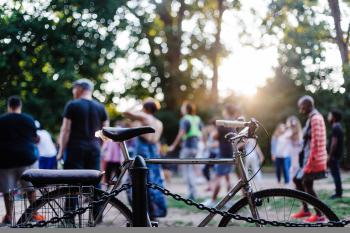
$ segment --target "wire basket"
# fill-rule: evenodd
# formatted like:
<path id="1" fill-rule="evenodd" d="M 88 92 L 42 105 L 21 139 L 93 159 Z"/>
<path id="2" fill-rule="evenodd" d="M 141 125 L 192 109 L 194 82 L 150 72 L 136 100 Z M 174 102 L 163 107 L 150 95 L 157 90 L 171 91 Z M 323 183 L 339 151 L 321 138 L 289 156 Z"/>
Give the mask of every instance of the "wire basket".
<path id="1" fill-rule="evenodd" d="M 31 223 L 35 223 L 43 220 L 47 221 L 55 217 L 61 217 L 66 213 L 77 209 L 86 207 L 93 201 L 94 191 L 94 186 L 79 186 L 55 185 L 53 186 L 49 186 L 38 188 L 29 187 L 17 189 L 11 191 L 11 197 L 13 202 L 12 211 L 13 209 L 12 223 L 12 227 L 22 227 L 26 224 Z M 44 227 L 51 228 L 82 228 L 95 226 L 93 215 L 93 210 L 89 209 L 85 213 L 76 215 L 71 219 L 62 220 L 55 224 L 51 223 L 48 224 Z"/>

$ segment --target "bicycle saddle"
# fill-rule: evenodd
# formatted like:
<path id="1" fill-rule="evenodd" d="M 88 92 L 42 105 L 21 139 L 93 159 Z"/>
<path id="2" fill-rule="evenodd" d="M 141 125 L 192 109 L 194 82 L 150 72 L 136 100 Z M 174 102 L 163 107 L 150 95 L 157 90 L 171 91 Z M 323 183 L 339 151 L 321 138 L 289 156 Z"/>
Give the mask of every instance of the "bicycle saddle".
<path id="1" fill-rule="evenodd" d="M 156 132 L 155 131 L 152 127 L 146 126 L 145 127 L 127 128 L 126 128 L 104 127 L 102 130 L 102 134 L 106 137 L 114 141 L 119 142 L 125 141 L 132 138 L 145 134 L 152 133 Z"/>
<path id="2" fill-rule="evenodd" d="M 67 170 L 60 170 L 38 169 L 28 169 L 21 175 L 21 179 L 32 183 L 34 187 L 39 187 L 54 184 L 61 184 L 82 185 L 97 185 L 100 181 L 103 175 L 103 172 L 96 170 L 77 169 Z"/>

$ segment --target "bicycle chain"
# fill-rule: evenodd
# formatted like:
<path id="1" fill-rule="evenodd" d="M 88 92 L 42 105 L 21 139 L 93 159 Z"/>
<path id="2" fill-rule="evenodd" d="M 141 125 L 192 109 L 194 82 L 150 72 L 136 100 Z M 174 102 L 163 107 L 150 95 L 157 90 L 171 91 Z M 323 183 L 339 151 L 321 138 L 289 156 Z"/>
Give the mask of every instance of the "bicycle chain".
<path id="1" fill-rule="evenodd" d="M 163 193 L 164 195 L 169 196 L 178 201 L 181 201 L 190 206 L 194 206 L 200 210 L 205 210 L 211 213 L 220 215 L 223 217 L 229 217 L 239 221 L 245 221 L 245 222 L 258 224 L 263 226 L 266 225 L 278 226 L 289 227 L 343 227 L 350 224 L 350 220 L 331 221 L 326 223 L 303 223 L 285 222 L 273 221 L 262 219 L 257 219 L 250 217 L 245 217 L 238 214 L 234 214 L 226 211 L 222 211 L 212 207 L 212 208 L 206 206 L 200 203 L 198 203 L 190 199 L 183 198 L 181 195 L 172 193 L 167 189 L 153 183 L 147 183 L 148 187 L 159 191 Z"/>
<path id="2" fill-rule="evenodd" d="M 76 215 L 80 215 L 85 213 L 88 209 L 92 209 L 96 205 L 104 203 L 109 198 L 117 196 L 119 193 L 128 189 L 131 188 L 131 184 L 123 184 L 120 188 L 115 190 L 108 194 L 105 194 L 98 200 L 90 202 L 88 206 L 84 207 L 81 207 L 75 210 L 64 213 L 62 217 L 54 217 L 49 220 L 45 221 L 46 220 L 39 221 L 35 223 L 31 223 L 21 224 L 14 226 L 14 228 L 29 228 L 40 227 L 44 227 L 48 224 L 55 224 L 63 220 L 67 220 L 72 218 Z"/>

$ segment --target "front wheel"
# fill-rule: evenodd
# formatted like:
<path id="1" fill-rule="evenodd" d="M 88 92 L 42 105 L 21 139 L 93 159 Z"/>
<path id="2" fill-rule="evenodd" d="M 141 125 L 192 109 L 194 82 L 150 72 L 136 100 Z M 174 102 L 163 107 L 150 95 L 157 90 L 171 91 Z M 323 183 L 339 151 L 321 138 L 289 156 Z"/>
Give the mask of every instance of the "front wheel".
<path id="1" fill-rule="evenodd" d="M 268 190 L 263 190 L 253 193 L 253 195 L 259 216 L 259 218 L 271 221 L 285 222 L 302 223 L 304 219 L 295 219 L 291 218 L 291 214 L 300 211 L 302 207 L 302 202 L 307 203 L 310 211 L 314 214 L 314 209 L 318 209 L 322 213 L 325 218 L 325 222 L 332 221 L 339 221 L 339 219 L 333 211 L 324 203 L 318 199 L 306 193 L 295 190 L 287 189 L 266 189 Z M 252 217 L 248 203 L 248 199 L 245 197 L 235 203 L 228 211 L 228 212 L 246 217 Z M 239 221 L 239 222 L 228 217 L 223 217 L 219 224 L 219 227 L 234 226 L 256 226 L 255 224 Z"/>

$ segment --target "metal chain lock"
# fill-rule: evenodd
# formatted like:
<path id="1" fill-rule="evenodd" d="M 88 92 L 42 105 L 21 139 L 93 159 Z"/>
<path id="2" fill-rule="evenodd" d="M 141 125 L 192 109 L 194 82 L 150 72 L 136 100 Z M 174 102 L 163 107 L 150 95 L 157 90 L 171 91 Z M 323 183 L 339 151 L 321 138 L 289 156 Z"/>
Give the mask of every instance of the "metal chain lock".
<path id="1" fill-rule="evenodd" d="M 172 194 L 169 190 L 162 187 L 156 184 L 148 183 L 149 188 L 157 190 L 161 192 L 165 195 L 173 198 L 176 200 L 181 201 L 190 206 L 194 206 L 200 210 L 205 210 L 211 213 L 217 214 L 223 217 L 229 217 L 239 221 L 244 221 L 250 223 L 254 223 L 262 226 L 269 225 L 273 226 L 294 227 L 343 227 L 350 224 L 350 220 L 345 219 L 338 221 L 332 221 L 325 223 L 302 223 L 286 222 L 272 221 L 264 219 L 257 219 L 250 217 L 245 217 L 238 214 L 234 214 L 226 211 L 222 211 L 215 208 L 211 208 L 204 205 L 196 202 L 190 199 L 183 198 L 178 194 Z"/>

